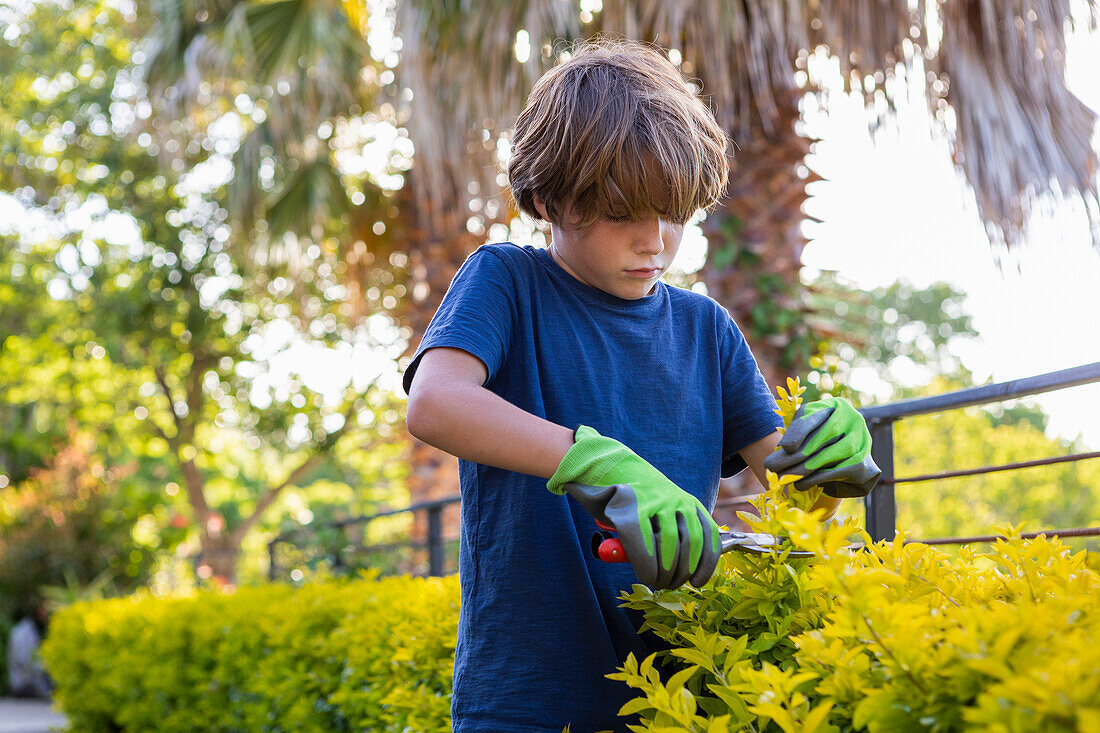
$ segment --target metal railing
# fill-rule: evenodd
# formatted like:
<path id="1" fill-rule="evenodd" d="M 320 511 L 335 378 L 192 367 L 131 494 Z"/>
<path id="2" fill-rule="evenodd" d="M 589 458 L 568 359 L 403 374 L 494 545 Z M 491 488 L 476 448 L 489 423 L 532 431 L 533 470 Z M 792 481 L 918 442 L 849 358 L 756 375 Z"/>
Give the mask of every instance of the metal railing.
<path id="1" fill-rule="evenodd" d="M 411 540 L 385 544 L 368 544 L 346 541 L 333 547 L 313 549 L 313 556 L 305 559 L 305 563 L 325 562 L 335 572 L 356 567 L 355 557 L 369 552 L 382 553 L 400 550 L 408 551 L 413 554 L 402 570 L 419 575 L 440 576 L 448 573 L 447 548 L 448 544 L 457 544 L 457 538 L 447 538 L 444 533 L 444 511 L 448 506 L 460 503 L 460 496 L 454 495 L 412 504 L 406 507 L 321 524 L 325 530 L 338 530 L 347 541 L 347 530 L 355 527 L 363 537 L 370 523 L 381 518 L 423 512 L 426 516 L 425 540 L 419 541 Z M 303 526 L 281 533 L 268 543 L 269 565 L 268 575 L 271 580 L 278 578 L 282 570 L 291 570 L 279 558 L 280 551 L 292 547 L 302 549 L 300 538 L 316 536 L 318 528 Z M 418 554 L 425 555 L 425 562 L 416 558 Z"/>
<path id="2" fill-rule="evenodd" d="M 894 487 L 898 484 L 982 474 L 1100 457 L 1100 451 L 1045 458 L 997 466 L 989 466 L 899 478 L 894 475 L 894 424 L 902 418 L 997 402 L 1096 382 L 1100 382 L 1100 362 L 1013 381 L 968 388 L 949 393 L 864 408 L 859 410 L 868 422 L 873 442 L 872 455 L 883 473 L 876 489 L 864 500 L 867 531 L 874 540 L 893 539 L 895 534 L 896 510 Z M 426 554 L 426 562 L 413 562 L 415 574 L 442 575 L 448 572 L 446 547 L 457 544 L 457 539 L 444 537 L 443 512 L 447 506 L 461 502 L 457 494 L 371 515 L 326 523 L 323 527 L 341 530 L 356 526 L 363 528 L 376 519 L 408 513 L 424 512 L 426 516 L 426 539 L 382 545 L 364 545 L 350 542 L 329 552 L 325 558 L 335 570 L 352 564 L 346 558 L 367 550 L 384 551 L 399 547 Z M 294 531 L 281 534 L 269 543 L 270 578 L 275 580 L 280 570 L 278 548 L 296 544 L 299 535 L 318 531 L 310 528 L 299 528 Z M 1053 529 L 1030 533 L 1024 536 L 1055 535 L 1068 537 L 1100 536 L 1100 528 L 1075 528 L 1071 529 Z M 991 541 L 995 536 L 918 540 L 934 544 L 960 544 L 966 542 Z"/>
<path id="3" fill-rule="evenodd" d="M 883 472 L 878 485 L 864 500 L 867 532 L 874 540 L 893 539 L 895 535 L 896 511 L 894 486 L 898 484 L 994 472 L 1099 457 L 1100 452 L 1083 453 L 997 466 L 991 466 L 934 474 L 897 478 L 894 473 L 894 423 L 905 417 L 946 411 L 976 405 L 988 404 L 1083 385 L 1100 381 L 1100 362 L 1021 379 L 969 388 L 939 395 L 912 399 L 860 409 L 867 422 L 872 436 L 872 457 Z"/>

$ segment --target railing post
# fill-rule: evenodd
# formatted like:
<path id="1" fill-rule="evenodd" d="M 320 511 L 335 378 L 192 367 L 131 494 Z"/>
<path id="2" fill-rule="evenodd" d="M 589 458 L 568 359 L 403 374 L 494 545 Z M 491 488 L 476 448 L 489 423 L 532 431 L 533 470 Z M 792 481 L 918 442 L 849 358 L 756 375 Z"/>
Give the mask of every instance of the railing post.
<path id="1" fill-rule="evenodd" d="M 867 531 L 873 540 L 894 540 L 896 524 L 896 513 L 894 483 L 894 459 L 893 428 L 894 418 L 873 418 L 868 420 L 872 441 L 872 457 L 882 472 L 879 484 L 864 500 L 865 506 Z"/>
<path id="2" fill-rule="evenodd" d="M 442 536 L 442 504 L 435 504 L 427 508 L 428 518 L 428 532 L 429 576 L 442 576 L 444 572 L 445 557 L 444 556 Z"/>

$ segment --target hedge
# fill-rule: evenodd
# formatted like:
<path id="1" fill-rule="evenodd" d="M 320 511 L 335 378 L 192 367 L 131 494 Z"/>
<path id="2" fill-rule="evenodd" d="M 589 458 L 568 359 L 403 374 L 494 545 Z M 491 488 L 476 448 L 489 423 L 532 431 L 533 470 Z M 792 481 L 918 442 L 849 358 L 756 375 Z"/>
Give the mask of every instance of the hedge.
<path id="1" fill-rule="evenodd" d="M 1009 731 L 1100 731 L 1100 576 L 1086 552 L 1073 553 L 1057 539 L 1020 540 L 1013 528 L 1003 528 L 1010 538 L 984 553 L 966 549 L 956 556 L 923 544 L 905 544 L 903 536 L 853 552 L 848 548 L 851 525 L 824 526 L 816 519 L 792 507 L 772 507 L 757 529 L 788 532 L 794 547 L 814 550 L 815 559 L 789 558 L 789 549 L 768 555 L 732 554 L 707 586 L 654 593 L 639 584 L 626 603 L 644 612 L 646 627 L 670 643 L 675 674 L 657 675 L 654 658 L 629 660 L 615 677 L 640 692 L 622 712 L 640 712 L 643 724 L 631 730 L 708 732 L 734 730 L 801 732 Z"/>
<path id="2" fill-rule="evenodd" d="M 250 733 L 258 731 L 449 731 L 449 706 L 458 610 L 458 578 L 368 578 L 353 582 L 324 582 L 296 588 L 284 585 L 244 588 L 231 595 L 208 592 L 185 598 L 138 597 L 76 604 L 55 615 L 41 653 L 57 687 L 55 698 L 78 731 L 216 731 Z"/>
<path id="3" fill-rule="evenodd" d="M 877 732 L 938 731 L 1032 732 L 1037 731 L 1100 731 L 1100 578 L 1095 557 L 1073 552 L 1058 539 L 1021 540 L 1018 527 L 1001 528 L 1005 538 L 985 553 L 968 546 L 955 555 L 927 545 L 906 543 L 901 531 L 893 542 L 876 543 L 852 521 L 828 525 L 806 511 L 820 495 L 820 489 L 788 494 L 784 486 L 795 479 L 768 474 L 769 489 L 755 501 L 762 518 L 745 517 L 756 530 L 790 538 L 788 546 L 765 555 L 729 553 L 713 579 L 702 589 L 683 588 L 655 593 L 637 584 L 625 603 L 645 613 L 645 627 L 669 642 L 674 673 L 661 678 L 653 657 L 641 661 L 630 657 L 616 677 L 640 692 L 622 711 L 640 713 L 643 723 L 631 730 L 707 732 L 737 730 L 819 733 L 854 730 Z M 789 379 L 789 394 L 780 388 L 779 411 L 787 425 L 799 405 L 800 385 Z M 790 557 L 791 548 L 813 551 L 813 558 Z M 860 536 L 864 549 L 851 549 L 851 537 Z"/>
<path id="4" fill-rule="evenodd" d="M 854 553 L 846 549 L 848 527 L 828 527 L 794 508 L 768 512 L 762 523 L 779 523 L 789 531 L 794 544 L 817 552 L 813 560 L 790 558 L 785 551 L 769 555 L 728 554 L 707 586 L 658 592 L 637 585 L 626 602 L 644 612 L 646 628 L 670 642 L 674 675 L 654 659 L 630 659 L 615 676 L 639 691 L 625 711 L 643 715 L 639 731 L 955 731 L 1100 731 L 1100 574 L 1056 539 L 1009 540 L 982 554 L 965 550 L 956 557 L 928 546 L 884 542 Z M 57 685 L 56 699 L 79 731 L 447 731 L 458 601 L 457 579 L 398 578 L 240 589 L 235 595 L 204 593 L 187 598 L 132 598 L 77 604 L 55 615 L 42 654 Z"/>
<path id="5" fill-rule="evenodd" d="M 664 733 L 889 731 L 1100 732 L 1100 578 L 1095 557 L 1072 551 L 1057 539 L 1021 540 L 1015 527 L 985 553 L 968 547 L 955 554 L 898 539 L 875 544 L 854 523 L 826 524 L 806 511 L 818 492 L 786 492 L 784 480 L 769 474 L 769 489 L 756 502 L 762 514 L 754 528 L 790 538 L 789 544 L 768 554 L 727 553 L 706 586 L 657 592 L 636 585 L 623 601 L 644 614 L 644 629 L 667 640 L 670 650 L 643 660 L 632 657 L 612 676 L 638 691 L 622 713 L 641 715 L 631 730 Z M 74 605 L 54 617 L 43 651 L 61 705 L 79 731 L 447 731 L 458 604 L 458 579 L 368 578 L 355 582 L 249 588 L 230 596 L 208 593 L 182 599 L 135 598 Z M 799 403 L 796 383 L 790 396 L 781 391 L 780 410 L 787 421 Z M 790 557 L 791 548 L 811 550 L 813 558 Z M 852 536 L 862 536 L 864 549 L 850 547 Z"/>

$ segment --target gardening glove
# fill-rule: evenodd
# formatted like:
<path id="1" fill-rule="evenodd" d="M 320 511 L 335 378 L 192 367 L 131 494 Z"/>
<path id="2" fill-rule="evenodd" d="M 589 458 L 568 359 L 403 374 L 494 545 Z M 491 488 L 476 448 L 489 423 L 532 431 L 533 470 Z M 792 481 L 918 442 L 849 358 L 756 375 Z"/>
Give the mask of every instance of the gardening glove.
<path id="1" fill-rule="evenodd" d="M 875 487 L 881 472 L 871 458 L 871 438 L 864 418 L 843 398 L 829 397 L 801 406 L 783 436 L 775 452 L 764 461 L 764 467 L 778 474 L 791 474 L 803 476 L 792 485 L 800 491 L 819 484 L 826 495 L 836 498 L 864 497 Z"/>
<path id="2" fill-rule="evenodd" d="M 655 589 L 675 588 L 689 580 L 698 588 L 713 575 L 719 555 L 719 531 L 709 512 L 695 497 L 681 489 L 627 446 L 586 426 L 580 426 L 575 433 L 575 441 L 548 482 L 547 488 L 556 494 L 568 493 L 593 517 L 615 528 L 628 558 L 641 582 Z"/>

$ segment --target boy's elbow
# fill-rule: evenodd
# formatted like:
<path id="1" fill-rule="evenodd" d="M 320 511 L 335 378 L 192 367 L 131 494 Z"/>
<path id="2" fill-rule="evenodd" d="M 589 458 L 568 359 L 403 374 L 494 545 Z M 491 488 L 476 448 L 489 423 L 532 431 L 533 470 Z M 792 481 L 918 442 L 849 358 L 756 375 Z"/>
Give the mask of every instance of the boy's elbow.
<path id="1" fill-rule="evenodd" d="M 439 424 L 434 415 L 434 401 L 430 390 L 416 387 L 415 383 L 410 393 L 406 413 L 406 428 L 412 436 L 426 443 L 433 444 L 432 437 L 432 427 Z"/>

